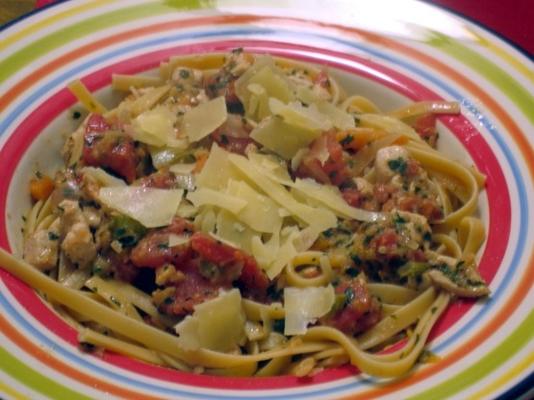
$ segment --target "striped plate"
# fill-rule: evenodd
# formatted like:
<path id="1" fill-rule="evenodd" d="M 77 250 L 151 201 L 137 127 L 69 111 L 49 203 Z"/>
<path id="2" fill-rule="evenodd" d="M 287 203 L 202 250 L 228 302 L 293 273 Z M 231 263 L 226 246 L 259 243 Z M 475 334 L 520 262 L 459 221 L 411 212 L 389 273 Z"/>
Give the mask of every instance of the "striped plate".
<path id="1" fill-rule="evenodd" d="M 485 30 L 448 12 L 415 1 L 289 0 L 282 2 L 234 0 L 82 0 L 58 3 L 3 28 L 0 41 L 0 207 L 4 212 L 0 227 L 0 245 L 20 253 L 21 214 L 29 206 L 26 183 L 35 168 L 48 170 L 58 163 L 62 135 L 73 128 L 72 113 L 78 106 L 65 87 L 69 81 L 79 78 L 106 103 L 114 99 L 108 88 L 112 72 L 135 73 L 151 70 L 170 55 L 225 51 L 239 46 L 256 53 L 267 52 L 323 65 L 337 75 L 343 84 L 372 99 L 386 109 L 410 100 L 442 98 L 461 102 L 462 117 L 441 117 L 440 122 L 444 151 L 467 163 L 473 163 L 488 176 L 487 186 L 480 199 L 480 212 L 488 228 L 487 241 L 480 255 L 480 272 L 491 284 L 492 295 L 486 302 L 455 302 L 433 331 L 430 347 L 440 360 L 418 367 L 409 377 L 395 381 L 381 381 L 360 375 L 350 367 L 330 369 L 305 380 L 287 376 L 275 378 L 223 378 L 188 374 L 152 366 L 111 353 L 98 356 L 81 353 L 76 346 L 76 333 L 60 319 L 28 287 L 0 269 L 0 398 L 136 398 L 200 398 L 223 399 L 246 398 L 284 399 L 311 398 L 411 398 L 416 399 L 518 397 L 534 385 L 534 288 L 534 224 L 530 223 L 534 212 L 534 65 L 527 57 Z"/>

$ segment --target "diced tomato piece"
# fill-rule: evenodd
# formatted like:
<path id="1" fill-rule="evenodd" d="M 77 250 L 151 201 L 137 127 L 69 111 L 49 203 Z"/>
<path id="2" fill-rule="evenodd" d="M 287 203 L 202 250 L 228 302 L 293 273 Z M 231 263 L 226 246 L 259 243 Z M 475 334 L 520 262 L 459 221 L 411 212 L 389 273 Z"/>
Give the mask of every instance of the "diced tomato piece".
<path id="1" fill-rule="evenodd" d="M 230 152 L 238 154 L 245 155 L 245 151 L 248 146 L 255 143 L 254 139 L 248 138 L 236 138 L 228 136 L 215 135 L 214 139 L 221 147 Z"/>
<path id="2" fill-rule="evenodd" d="M 240 266 L 240 272 L 238 281 L 245 295 L 261 299 L 265 297 L 266 291 L 269 284 L 269 280 L 265 274 L 259 267 L 254 258 L 243 251 L 224 244 L 203 233 L 198 232 L 193 235 L 191 240 L 192 248 L 204 259 L 226 269 L 222 272 L 233 275 L 234 269 L 236 265 Z"/>
<path id="3" fill-rule="evenodd" d="M 381 204 L 386 203 L 390 198 L 393 193 L 399 189 L 395 188 L 396 187 L 390 184 L 378 183 L 374 186 L 373 190 L 374 198 Z"/>
<path id="4" fill-rule="evenodd" d="M 167 263 L 171 263 L 180 268 L 192 258 L 192 252 L 190 246 L 187 244 L 171 247 L 168 246 L 169 238 L 169 234 L 189 234 L 193 232 L 193 227 L 186 219 L 176 218 L 171 225 L 163 229 L 155 230 L 146 235 L 133 249 L 130 256 L 133 264 L 138 267 L 144 267 L 157 268 Z"/>
<path id="5" fill-rule="evenodd" d="M 331 85 L 328 74 L 324 71 L 320 71 L 315 77 L 314 76 L 313 83 L 318 85 L 325 89 L 329 89 Z"/>
<path id="6" fill-rule="evenodd" d="M 192 236 L 191 241 L 192 248 L 204 259 L 215 264 L 223 266 L 235 262 L 244 262 L 244 253 L 238 249 L 234 248 L 223 243 L 208 235 L 201 232 L 197 232 Z"/>
<path id="7" fill-rule="evenodd" d="M 349 188 L 342 191 L 342 196 L 347 203 L 351 206 L 354 207 L 360 207 L 361 205 L 362 200 L 362 196 L 358 189 L 354 188 Z"/>
<path id="8" fill-rule="evenodd" d="M 220 288 L 228 289 L 232 286 L 230 284 L 222 285 L 218 283 L 213 283 L 199 274 L 198 262 L 190 261 L 182 270 L 185 276 L 183 280 L 173 285 L 175 288 L 175 293 L 171 298 L 160 305 L 160 310 L 165 313 L 171 315 L 181 316 L 189 314 L 194 311 L 194 306 L 214 298 L 218 296 Z"/>
<path id="9" fill-rule="evenodd" d="M 332 326 L 348 334 L 352 335 L 366 330 L 375 324 L 380 320 L 380 307 L 377 301 L 371 296 L 366 283 L 363 279 L 358 278 L 350 280 L 342 281 L 335 289 L 337 295 L 343 295 L 345 299 L 345 303 L 342 309 L 323 319 L 321 323 Z"/>
<path id="10" fill-rule="evenodd" d="M 434 114 L 424 114 L 411 121 L 407 122 L 414 128 L 421 138 L 428 142 L 430 145 L 435 146 L 437 139 L 437 135 L 436 122 L 437 116 Z"/>
<path id="11" fill-rule="evenodd" d="M 303 159 L 297 171 L 297 175 L 303 177 L 309 177 L 313 178 L 319 182 L 325 184 L 329 184 L 340 185 L 350 179 L 350 172 L 345 162 L 344 157 L 343 149 L 336 139 L 336 132 L 325 132 L 322 136 L 312 142 L 310 146 L 310 151 Z M 323 164 L 319 159 L 325 148 L 328 153 L 328 158 Z"/>
<path id="12" fill-rule="evenodd" d="M 84 137 L 83 160 L 86 165 L 112 169 L 111 170 L 124 178 L 130 183 L 135 180 L 136 174 L 136 167 L 139 161 L 136 153 L 133 139 L 127 135 L 123 133 L 115 131 L 110 131 L 111 127 L 100 114 L 92 114 L 87 123 Z"/>
<path id="13" fill-rule="evenodd" d="M 376 236 L 372 239 L 370 243 L 370 247 L 380 254 L 388 256 L 395 256 L 398 247 L 399 237 L 395 231 L 395 230 L 391 228 L 387 228 L 380 234 Z"/>
<path id="14" fill-rule="evenodd" d="M 174 188 L 176 184 L 176 176 L 172 172 L 168 171 L 158 171 L 156 172 L 144 177 L 139 180 L 140 185 L 144 187 L 150 187 L 154 188 L 167 189 Z"/>
<path id="15" fill-rule="evenodd" d="M 269 279 L 261 268 L 257 264 L 256 260 L 252 256 L 247 256 L 244 263 L 241 274 L 238 281 L 242 292 L 245 297 L 250 297 L 260 301 L 265 299 L 268 287 L 270 283 Z"/>

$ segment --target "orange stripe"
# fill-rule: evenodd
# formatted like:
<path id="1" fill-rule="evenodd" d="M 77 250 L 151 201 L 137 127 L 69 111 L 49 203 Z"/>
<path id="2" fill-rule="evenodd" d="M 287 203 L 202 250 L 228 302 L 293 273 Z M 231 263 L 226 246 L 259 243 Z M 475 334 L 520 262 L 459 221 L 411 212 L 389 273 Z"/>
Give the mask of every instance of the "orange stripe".
<path id="1" fill-rule="evenodd" d="M 55 358 L 51 354 L 38 347 L 19 332 L 0 314 L 0 331 L 21 349 L 35 358 L 47 366 L 54 369 L 78 382 L 82 383 L 92 388 L 123 398 L 130 398 L 152 400 L 159 399 L 156 397 L 148 396 L 121 388 L 86 374 Z"/>
<path id="2" fill-rule="evenodd" d="M 227 24 L 253 22 L 268 19 L 271 23 L 275 21 L 310 26 L 320 25 L 324 27 L 355 34 L 369 42 L 392 48 L 424 64 L 432 67 L 443 74 L 449 77 L 468 90 L 484 104 L 501 121 L 508 132 L 513 138 L 525 158 L 530 173 L 534 178 L 534 152 L 518 126 L 500 105 L 495 101 L 478 86 L 451 68 L 432 58 L 402 44 L 375 34 L 357 29 L 322 23 L 309 23 L 296 19 L 238 15 L 234 16 L 219 16 L 169 22 L 137 29 L 112 36 L 79 48 L 55 60 L 31 74 L 41 78 L 70 61 L 99 48 L 118 42 L 124 39 L 129 39 L 149 33 L 159 32 L 171 28 L 183 28 L 203 24 Z M 434 374 L 462 358 L 462 356 L 478 345 L 504 322 L 528 291 L 534 278 L 534 258 L 530 260 L 529 268 L 517 289 L 508 300 L 497 316 L 491 321 L 470 340 L 452 353 L 448 355 L 435 365 L 430 365 L 406 379 L 395 383 L 391 383 L 386 387 L 370 390 L 350 399 L 356 399 L 367 398 L 371 395 L 385 394 L 408 386 Z M 10 89 L 0 101 L 0 110 L 31 85 L 31 79 L 26 79 Z M 33 345 L 33 351 L 40 351 Z M 28 349 L 26 344 L 22 348 Z"/>

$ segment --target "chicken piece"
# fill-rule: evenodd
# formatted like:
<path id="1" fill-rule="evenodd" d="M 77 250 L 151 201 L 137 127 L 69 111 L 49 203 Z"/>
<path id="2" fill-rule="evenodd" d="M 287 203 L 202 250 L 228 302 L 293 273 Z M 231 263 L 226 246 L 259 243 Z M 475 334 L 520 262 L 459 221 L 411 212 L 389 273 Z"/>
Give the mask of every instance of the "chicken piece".
<path id="1" fill-rule="evenodd" d="M 42 229 L 35 232 L 28 237 L 24 244 L 23 256 L 26 261 L 41 271 L 47 271 L 54 268 L 57 264 L 59 247 L 59 218 L 47 229 Z"/>
<path id="2" fill-rule="evenodd" d="M 407 150 L 405 148 L 398 146 L 389 146 L 380 149 L 377 153 L 375 161 L 375 167 L 377 180 L 381 182 L 388 182 L 394 175 L 398 173 L 402 174 L 405 170 L 407 166 L 407 161 L 409 157 Z"/>
<path id="3" fill-rule="evenodd" d="M 61 232 L 63 239 L 61 245 L 61 249 L 70 261 L 78 265 L 82 268 L 89 266 L 96 257 L 96 246 L 87 221 L 77 201 L 69 200 L 63 200 L 59 206 L 62 211 L 61 224 Z"/>
<path id="4" fill-rule="evenodd" d="M 474 262 L 459 261 L 451 257 L 440 255 L 433 257 L 431 253 L 430 257 L 433 264 L 437 264 L 437 266 L 426 273 L 434 285 L 443 289 L 460 297 L 481 297 L 489 295 L 490 291 L 486 284 L 479 273 Z"/>
<path id="5" fill-rule="evenodd" d="M 177 67 L 172 74 L 171 80 L 175 83 L 180 85 L 184 88 L 196 88 L 202 86 L 203 77 L 203 73 L 201 70 L 193 69 L 185 67 Z"/>

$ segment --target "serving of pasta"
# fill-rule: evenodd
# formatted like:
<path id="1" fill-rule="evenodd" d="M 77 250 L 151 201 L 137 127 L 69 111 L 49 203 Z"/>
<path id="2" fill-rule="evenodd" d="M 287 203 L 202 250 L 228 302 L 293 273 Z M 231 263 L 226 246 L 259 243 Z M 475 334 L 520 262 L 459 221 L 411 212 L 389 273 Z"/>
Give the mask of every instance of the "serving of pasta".
<path id="1" fill-rule="evenodd" d="M 43 293 L 61 316 L 78 330 L 79 346 L 86 351 L 102 348 L 150 363 L 190 372 L 229 376 L 313 375 L 325 369 L 350 363 L 369 376 L 398 377 L 408 373 L 416 364 L 433 358 L 424 348 L 434 324 L 455 298 L 489 296 L 489 289 L 477 270 L 476 254 L 485 239 L 485 228 L 478 214 L 478 197 L 486 178 L 474 168 L 450 159 L 438 150 L 437 115 L 461 113 L 458 103 L 442 101 L 417 102 L 389 112 L 381 111 L 370 99 L 348 92 L 327 71 L 316 66 L 236 49 L 230 53 L 175 57 L 161 64 L 158 75 L 142 76 L 113 75 L 112 88 L 125 94 L 118 106 L 108 110 L 77 80 L 68 86 L 87 111 L 82 123 L 66 140 L 62 152 L 64 167 L 52 176 L 39 174 L 29 183 L 33 206 L 25 218 L 23 258 L 32 268 L 4 260 L 5 267 Z"/>

